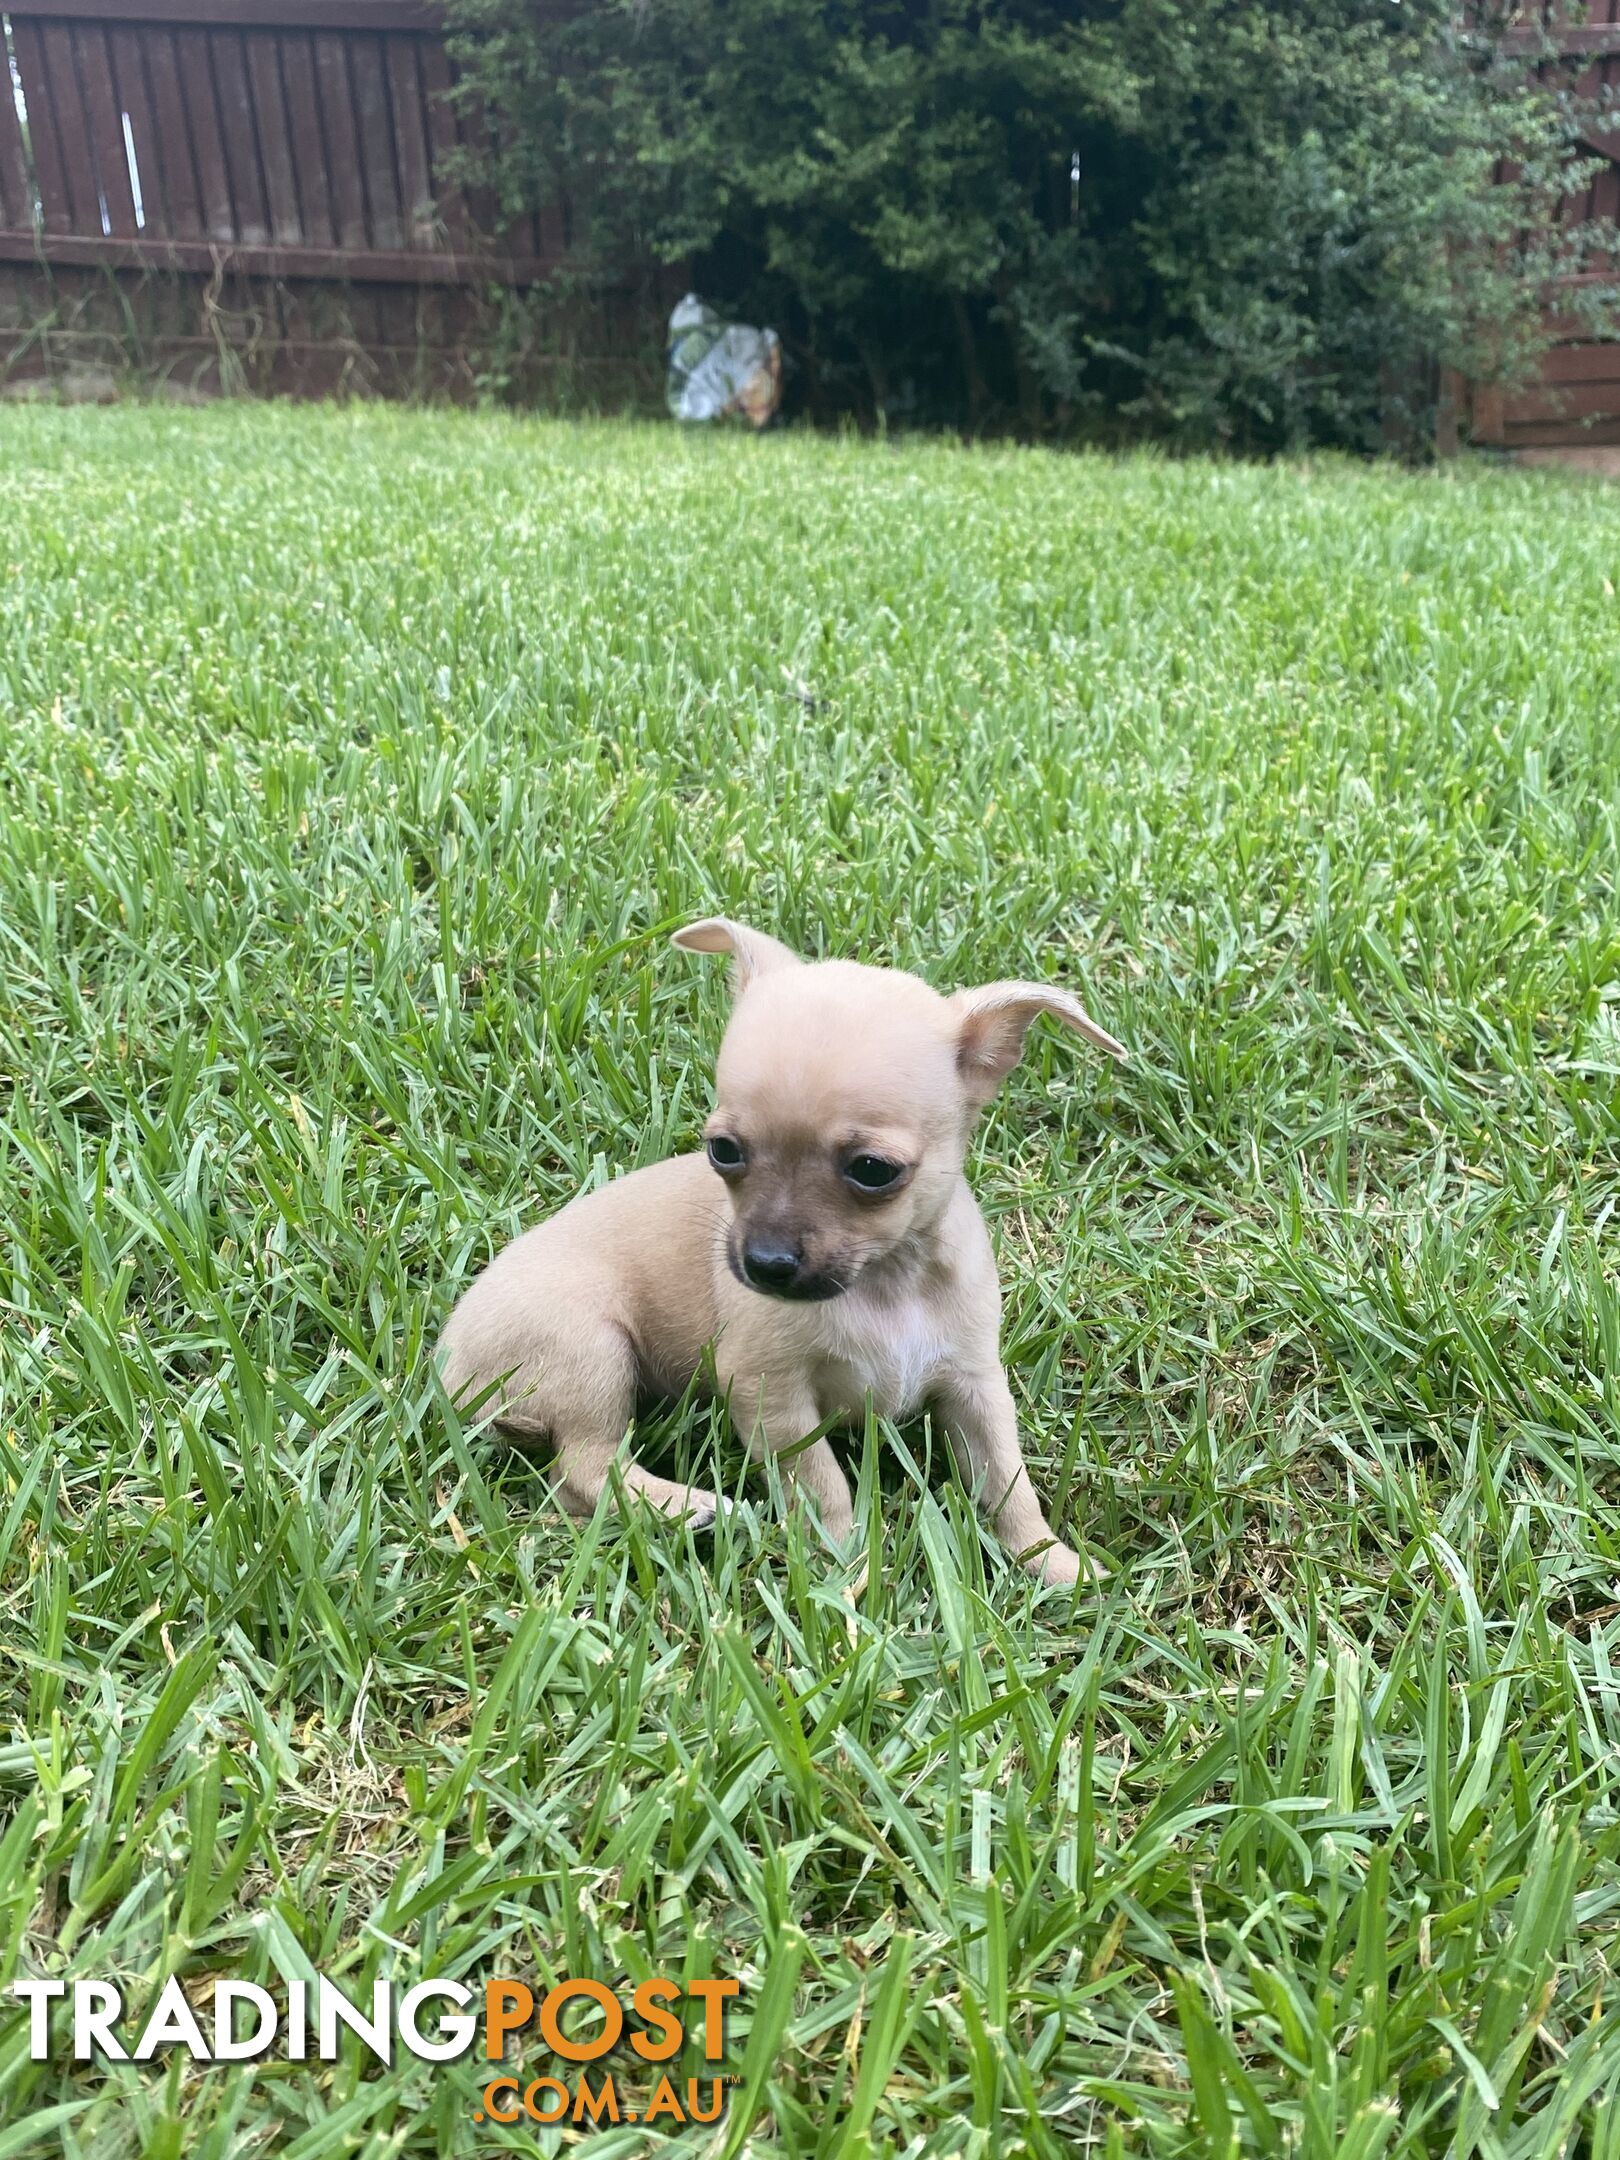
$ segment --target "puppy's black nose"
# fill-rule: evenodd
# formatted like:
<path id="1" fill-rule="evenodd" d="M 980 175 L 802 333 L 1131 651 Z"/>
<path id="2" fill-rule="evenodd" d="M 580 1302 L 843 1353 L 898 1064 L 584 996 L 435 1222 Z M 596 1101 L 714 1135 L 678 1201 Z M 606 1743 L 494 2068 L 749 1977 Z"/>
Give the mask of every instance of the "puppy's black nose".
<path id="1" fill-rule="evenodd" d="M 743 1270 L 749 1282 L 762 1290 L 778 1292 L 792 1287 L 799 1275 L 802 1261 L 802 1252 L 777 1240 L 748 1241 L 743 1248 Z"/>

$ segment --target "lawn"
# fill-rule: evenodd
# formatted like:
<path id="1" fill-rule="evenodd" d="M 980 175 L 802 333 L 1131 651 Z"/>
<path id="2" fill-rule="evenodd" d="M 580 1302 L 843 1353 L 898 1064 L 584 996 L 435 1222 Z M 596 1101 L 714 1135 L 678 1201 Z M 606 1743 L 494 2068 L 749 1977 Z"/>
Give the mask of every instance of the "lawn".
<path id="1" fill-rule="evenodd" d="M 122 2156 L 559 2151 L 558 2130 L 474 2123 L 486 2063 L 80 2064 L 30 2061 L 15 1976 L 114 1979 L 138 2012 L 163 1981 L 415 1978 L 735 1976 L 726 2121 L 683 2133 L 692 2150 L 936 2154 L 1620 2156 L 1620 2028 L 1610 2008 L 1620 1915 L 1620 895 L 1620 494 L 1546 474 L 1175 463 L 387 411 L 10 411 L 0 481 L 0 1211 L 5 1225 L 0 1509 L 0 2151 Z M 558 1522 L 533 1461 L 449 1414 L 429 1354 L 454 1295 L 497 1244 L 583 1186 L 696 1141 L 727 998 L 719 968 L 669 949 L 672 926 L 712 911 L 951 985 L 1006 973 L 1067 981 L 1133 1054 L 1119 1070 L 1048 1029 L 983 1126 L 972 1167 L 1003 1260 L 1006 1353 L 1037 1481 L 1101 1580 L 1043 1593 L 989 1542 L 925 1426 L 857 1433 L 849 1450 L 878 1563 L 853 1610 L 813 1530 L 781 1516 L 701 1403 L 651 1421 L 642 1455 L 748 1493 L 711 1539 L 658 1520 Z M 629 2122 L 595 2133 L 603 2160 L 649 2141 Z M 632 2105 L 646 2066 L 613 2057 Z"/>

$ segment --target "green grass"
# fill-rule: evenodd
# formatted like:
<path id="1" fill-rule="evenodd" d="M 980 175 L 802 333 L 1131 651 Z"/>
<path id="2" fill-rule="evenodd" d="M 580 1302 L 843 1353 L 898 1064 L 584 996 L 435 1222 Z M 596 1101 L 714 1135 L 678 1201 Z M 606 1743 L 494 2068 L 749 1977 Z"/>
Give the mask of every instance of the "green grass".
<path id="1" fill-rule="evenodd" d="M 855 2153 L 1620 2156 L 1620 2028 L 1610 2007 L 1620 1914 L 1620 896 L 1620 496 L 1548 475 L 1121 461 L 386 412 L 11 412 L 0 473 L 0 1328 L 0 2153 L 302 2155 L 559 2150 L 557 2132 L 472 2126 L 482 2065 L 31 2065 L 8 1983 L 18 1972 L 117 1978 L 137 2006 L 168 1976 L 454 1977 L 737 1973 L 726 2145 Z M 667 949 L 674 923 L 711 910 L 950 984 L 1010 972 L 1067 980 L 1134 1054 L 1119 1072 L 1047 1032 L 983 1129 L 973 1171 L 1002 1253 L 1012 1384 L 1054 1521 L 1107 1572 L 1072 1599 L 1041 1594 L 988 1543 L 924 1427 L 855 1439 L 862 1508 L 883 1555 L 852 1617 L 816 1538 L 761 1492 L 709 1542 L 658 1521 L 558 1523 L 531 1462 L 450 1417 L 428 1357 L 453 1295 L 498 1243 L 584 1185 L 693 1142 L 726 1007 L 720 972 Z M 738 1450 L 701 1405 L 653 1421 L 643 1452 L 744 1486 Z"/>

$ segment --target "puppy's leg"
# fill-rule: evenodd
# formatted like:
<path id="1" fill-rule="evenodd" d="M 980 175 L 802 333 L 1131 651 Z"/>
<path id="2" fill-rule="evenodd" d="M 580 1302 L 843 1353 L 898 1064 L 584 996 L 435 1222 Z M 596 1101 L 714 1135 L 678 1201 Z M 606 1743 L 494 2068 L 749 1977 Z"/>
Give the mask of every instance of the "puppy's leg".
<path id="1" fill-rule="evenodd" d="M 815 1400 L 805 1386 L 749 1379 L 733 1374 L 727 1380 L 732 1418 L 739 1436 L 757 1461 L 774 1455 L 790 1488 L 814 1501 L 828 1535 L 841 1544 L 853 1528 L 853 1503 L 848 1483 L 825 1436 L 801 1445 L 821 1422 Z"/>
<path id="2" fill-rule="evenodd" d="M 655 1476 L 633 1461 L 622 1466 L 620 1474 L 626 1489 L 633 1496 L 639 1496 L 665 1515 L 688 1520 L 694 1529 L 705 1529 L 712 1525 L 719 1513 L 726 1511 L 731 1503 L 711 1489 L 681 1484 Z"/>
<path id="3" fill-rule="evenodd" d="M 521 1359 L 506 1376 L 499 1393 L 498 1422 L 514 1433 L 550 1440 L 554 1454 L 552 1488 L 566 1513 L 588 1518 L 610 1485 L 610 1472 L 635 1414 L 636 1364 L 628 1339 L 617 1327 L 580 1321 L 571 1331 L 524 1343 Z M 657 1477 L 631 1460 L 619 1464 L 623 1488 L 669 1516 L 690 1518 L 695 1528 L 707 1527 L 726 1504 L 714 1491 Z M 488 1368 L 496 1356 L 512 1359 L 510 1342 L 498 1349 L 452 1342 L 443 1380 L 451 1395 L 476 1398 L 498 1375 Z"/>
<path id="4" fill-rule="evenodd" d="M 965 1475 L 976 1488 L 981 1506 L 1001 1543 L 1049 1585 L 1073 1584 L 1082 1571 L 1078 1556 L 1058 1539 L 1047 1521 L 1025 1464 L 1018 1438 L 1016 1412 L 1004 1372 L 998 1367 L 988 1371 L 954 1376 L 940 1392 L 936 1405 Z"/>

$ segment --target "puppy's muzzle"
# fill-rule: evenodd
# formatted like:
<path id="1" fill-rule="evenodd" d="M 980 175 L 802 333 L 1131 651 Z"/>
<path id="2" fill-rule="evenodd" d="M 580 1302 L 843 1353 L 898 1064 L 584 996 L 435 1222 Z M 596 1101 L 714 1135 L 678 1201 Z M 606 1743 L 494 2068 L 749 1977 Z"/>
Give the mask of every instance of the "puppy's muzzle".
<path id="1" fill-rule="evenodd" d="M 734 1251 L 727 1250 L 733 1273 L 746 1285 L 766 1295 L 790 1301 L 821 1301 L 839 1295 L 845 1285 L 828 1273 L 806 1270 L 802 1248 L 780 1237 L 747 1238 L 741 1245 L 740 1261 Z"/>

